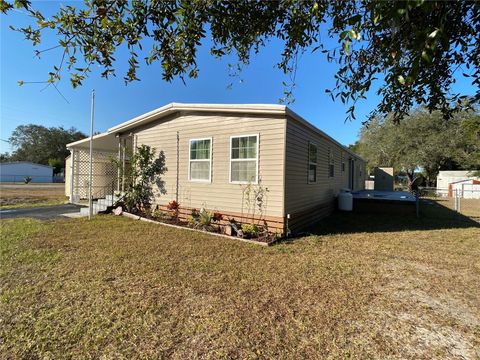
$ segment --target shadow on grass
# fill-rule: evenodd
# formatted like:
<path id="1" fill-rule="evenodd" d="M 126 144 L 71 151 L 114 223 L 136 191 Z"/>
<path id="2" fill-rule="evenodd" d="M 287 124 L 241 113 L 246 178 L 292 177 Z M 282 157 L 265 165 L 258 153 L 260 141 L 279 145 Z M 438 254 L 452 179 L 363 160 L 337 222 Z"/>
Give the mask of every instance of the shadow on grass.
<path id="1" fill-rule="evenodd" d="M 420 219 L 413 214 L 396 214 L 376 213 L 344 212 L 337 211 L 310 228 L 307 232 L 316 235 L 368 232 L 386 232 L 409 231 L 463 228 L 480 227 L 480 223 L 468 217 L 458 213 L 434 201 L 421 201 L 420 206 Z"/>

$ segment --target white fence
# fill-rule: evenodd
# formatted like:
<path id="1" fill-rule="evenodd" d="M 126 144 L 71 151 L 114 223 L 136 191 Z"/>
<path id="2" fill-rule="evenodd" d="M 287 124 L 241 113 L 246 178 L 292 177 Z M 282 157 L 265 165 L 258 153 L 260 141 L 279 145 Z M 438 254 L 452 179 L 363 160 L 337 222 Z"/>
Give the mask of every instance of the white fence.
<path id="1" fill-rule="evenodd" d="M 458 184 L 457 186 L 455 183 L 452 187 L 452 192 L 455 194 L 452 196 L 456 197 L 468 199 L 480 199 L 480 184 Z"/>
<path id="2" fill-rule="evenodd" d="M 422 193 L 429 196 L 442 197 L 456 198 L 471 199 L 480 199 L 480 184 L 452 184 L 452 188 L 429 188 L 425 187 L 420 189 Z"/>

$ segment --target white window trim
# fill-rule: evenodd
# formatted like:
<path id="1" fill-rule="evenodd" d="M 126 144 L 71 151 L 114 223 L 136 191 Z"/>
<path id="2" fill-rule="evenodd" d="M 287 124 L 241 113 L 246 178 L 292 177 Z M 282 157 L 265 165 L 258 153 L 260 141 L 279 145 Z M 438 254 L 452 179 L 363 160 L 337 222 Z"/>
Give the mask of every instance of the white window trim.
<path id="1" fill-rule="evenodd" d="M 251 183 L 254 184 L 258 184 L 259 176 L 259 133 L 254 134 L 236 135 L 230 136 L 229 159 L 229 183 L 234 184 L 247 184 Z M 232 142 L 234 138 L 253 137 L 254 135 L 256 138 L 256 158 L 236 159 L 232 159 Z M 256 174 L 254 182 L 244 181 L 232 181 L 231 174 L 232 166 L 232 161 L 251 161 L 256 160 Z"/>
<path id="2" fill-rule="evenodd" d="M 188 159 L 189 157 L 188 166 L 188 178 L 190 182 L 201 183 L 211 183 L 212 181 L 212 164 L 213 142 L 213 138 L 211 137 L 208 137 L 204 138 L 195 138 L 189 139 L 189 146 Z M 203 140 L 210 140 L 210 154 L 209 159 L 192 160 L 191 157 L 191 145 L 193 141 L 200 141 Z M 191 176 L 191 162 L 206 162 L 208 161 L 210 165 L 209 178 L 208 180 L 196 179 L 192 179 Z"/>
<path id="3" fill-rule="evenodd" d="M 335 177 L 335 159 L 334 154 L 332 148 L 329 147 L 328 150 L 328 154 L 327 165 L 328 163 L 327 170 L 327 177 L 330 179 L 334 179 Z M 331 166 L 333 166 L 333 176 L 331 176 L 330 167 Z"/>
<path id="4" fill-rule="evenodd" d="M 318 181 L 318 158 L 319 154 L 318 149 L 319 147 L 317 143 L 309 141 L 308 143 L 307 154 L 308 158 L 307 175 L 307 183 L 310 184 L 316 184 Z M 316 147 L 317 151 L 317 160 L 315 163 L 310 161 L 310 145 L 312 145 Z M 315 181 L 310 181 L 309 172 L 310 174 L 310 165 L 315 165 L 316 167 Z"/>

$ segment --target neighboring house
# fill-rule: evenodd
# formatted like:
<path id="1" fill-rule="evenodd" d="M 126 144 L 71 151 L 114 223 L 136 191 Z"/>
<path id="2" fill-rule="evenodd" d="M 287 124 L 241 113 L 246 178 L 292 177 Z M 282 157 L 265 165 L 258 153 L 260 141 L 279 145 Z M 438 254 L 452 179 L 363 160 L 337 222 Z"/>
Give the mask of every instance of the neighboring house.
<path id="1" fill-rule="evenodd" d="M 20 161 L 16 162 L 10 162 L 0 163 L 0 182 L 24 182 L 26 178 L 30 177 L 32 183 L 49 183 L 53 181 L 53 168 L 49 166 L 34 163 L 25 161 Z"/>
<path id="2" fill-rule="evenodd" d="M 475 171 L 455 170 L 448 170 L 446 171 L 439 171 L 439 174 L 437 176 L 437 185 L 436 189 L 438 194 L 444 196 L 451 196 L 452 194 L 451 192 L 452 188 L 451 184 L 455 183 L 460 184 L 467 180 L 480 180 L 480 177 L 473 175 Z"/>
<path id="3" fill-rule="evenodd" d="M 162 207 L 176 199 L 184 210 L 203 208 L 220 212 L 226 216 L 238 219 L 253 217 L 252 213 L 247 210 L 246 191 L 250 183 L 254 190 L 260 185 L 268 189 L 263 217 L 270 229 L 282 233 L 288 228 L 293 231 L 301 229 L 329 214 L 334 209 L 336 196 L 342 188 L 363 189 L 365 180 L 365 162 L 351 151 L 286 107 L 281 105 L 185 104 L 172 103 L 111 128 L 107 132 L 94 136 L 94 165 L 93 196 L 99 198 L 114 191 L 122 191 L 125 185 L 122 173 L 112 164 L 111 157 L 115 158 L 128 167 L 128 154 L 131 149 L 144 144 L 164 152 L 167 170 L 163 177 L 167 194 L 156 197 L 155 202 Z M 66 169 L 67 196 L 74 202 L 86 197 L 88 192 L 88 158 L 89 138 L 66 145 L 72 154 L 67 160 Z"/>

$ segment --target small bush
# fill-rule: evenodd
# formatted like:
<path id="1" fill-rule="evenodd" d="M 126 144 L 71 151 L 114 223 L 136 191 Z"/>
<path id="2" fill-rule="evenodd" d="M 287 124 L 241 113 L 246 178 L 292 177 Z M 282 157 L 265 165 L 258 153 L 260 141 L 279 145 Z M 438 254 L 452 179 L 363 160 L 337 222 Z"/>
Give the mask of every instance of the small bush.
<path id="1" fill-rule="evenodd" d="M 194 216 L 189 216 L 187 219 L 187 223 L 189 227 L 193 228 L 197 228 L 198 226 L 198 222 L 197 218 L 193 217 Z"/>
<path id="2" fill-rule="evenodd" d="M 214 212 L 213 215 L 213 221 L 216 222 L 221 222 L 219 221 L 223 220 L 223 216 L 222 214 L 218 212 Z"/>
<path id="3" fill-rule="evenodd" d="M 177 201 L 173 200 L 169 202 L 167 206 L 167 209 L 172 212 L 172 218 L 178 218 L 179 211 L 180 205 Z"/>
<path id="4" fill-rule="evenodd" d="M 180 205 L 177 201 L 173 200 L 172 201 L 168 203 L 167 208 L 168 210 L 173 211 L 178 211 L 178 210 L 180 206 Z"/>
<path id="5" fill-rule="evenodd" d="M 32 180 L 33 179 L 29 176 L 28 176 L 24 178 L 24 183 L 27 184 L 31 182 Z"/>
<path id="6" fill-rule="evenodd" d="M 214 217 L 213 218 L 213 213 L 204 210 L 200 212 L 198 218 L 198 225 L 199 227 L 204 229 L 205 230 L 211 231 L 212 229 L 211 225 Z"/>
<path id="7" fill-rule="evenodd" d="M 191 217 L 195 219 L 198 219 L 199 215 L 199 211 L 197 209 L 193 208 L 191 211 Z"/>
<path id="8" fill-rule="evenodd" d="M 248 237 L 257 237 L 259 236 L 261 231 L 262 231 L 261 227 L 255 224 L 242 224 L 241 228 L 244 235 Z"/>
<path id="9" fill-rule="evenodd" d="M 157 209 L 152 212 L 152 217 L 155 219 L 164 219 L 168 217 L 168 215 L 163 211 L 159 209 Z"/>

